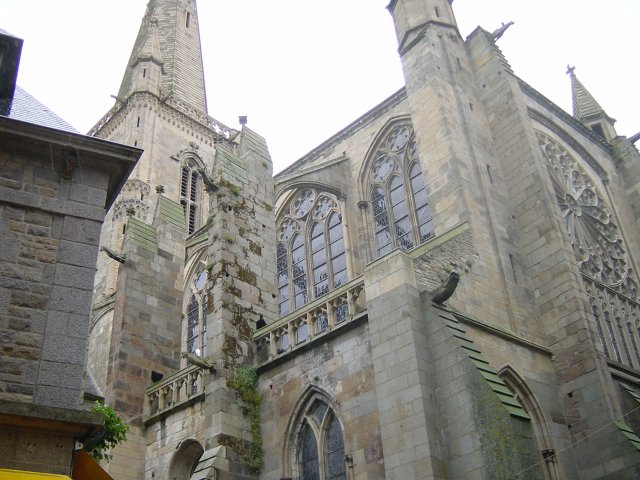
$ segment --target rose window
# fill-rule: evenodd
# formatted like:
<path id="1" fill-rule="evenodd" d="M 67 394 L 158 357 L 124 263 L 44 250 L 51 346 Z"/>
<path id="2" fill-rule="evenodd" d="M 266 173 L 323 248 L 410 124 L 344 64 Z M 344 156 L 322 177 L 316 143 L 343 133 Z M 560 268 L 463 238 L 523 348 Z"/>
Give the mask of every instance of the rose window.
<path id="1" fill-rule="evenodd" d="M 537 132 L 538 139 L 550 172 L 557 201 L 577 259 L 582 272 L 593 279 L 628 295 L 634 299 L 637 295 L 635 281 L 630 277 L 631 271 L 627 263 L 625 250 L 612 216 L 596 186 L 563 146 L 543 133 Z"/>

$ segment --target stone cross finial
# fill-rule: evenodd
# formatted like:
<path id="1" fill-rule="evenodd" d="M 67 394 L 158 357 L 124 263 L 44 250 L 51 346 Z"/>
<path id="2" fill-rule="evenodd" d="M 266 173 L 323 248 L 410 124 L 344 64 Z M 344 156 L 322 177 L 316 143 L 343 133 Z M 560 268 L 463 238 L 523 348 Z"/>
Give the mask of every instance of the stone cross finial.
<path id="1" fill-rule="evenodd" d="M 565 73 L 572 76 L 574 75 L 574 71 L 576 67 L 574 66 L 570 66 L 568 63 L 567 68 L 567 72 Z"/>

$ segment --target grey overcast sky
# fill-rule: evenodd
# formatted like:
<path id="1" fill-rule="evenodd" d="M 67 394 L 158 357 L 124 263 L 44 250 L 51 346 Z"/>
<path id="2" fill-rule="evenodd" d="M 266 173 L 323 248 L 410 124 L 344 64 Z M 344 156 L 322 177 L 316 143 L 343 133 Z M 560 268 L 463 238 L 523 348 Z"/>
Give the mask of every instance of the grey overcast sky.
<path id="1" fill-rule="evenodd" d="M 389 0 L 199 0 L 198 8 L 203 50 L 209 114 L 230 127 L 237 127 L 238 115 L 248 115 L 249 126 L 267 138 L 276 172 L 287 166 L 399 89 L 404 84 L 391 17 L 385 8 Z M 565 73 L 568 62 L 576 66 L 576 74 L 610 116 L 617 118 L 617 133 L 630 136 L 640 131 L 639 98 L 637 88 L 640 70 L 637 50 L 640 43 L 640 0 L 455 0 L 453 5 L 463 38 L 480 25 L 490 32 L 511 19 L 515 23 L 498 42 L 516 74 L 567 111 L 571 111 L 570 80 Z M 0 27 L 25 40 L 18 83 L 81 132 L 87 132 L 114 103 L 110 95 L 117 92 L 147 1 L 133 0 L 0 0 Z"/>

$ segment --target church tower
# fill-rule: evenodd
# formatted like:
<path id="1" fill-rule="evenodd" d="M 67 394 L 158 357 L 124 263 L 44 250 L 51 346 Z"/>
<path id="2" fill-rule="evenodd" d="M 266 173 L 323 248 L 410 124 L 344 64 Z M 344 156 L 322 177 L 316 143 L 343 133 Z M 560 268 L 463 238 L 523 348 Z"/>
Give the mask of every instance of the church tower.
<path id="1" fill-rule="evenodd" d="M 231 129 L 207 114 L 197 8 L 195 0 L 149 0 L 114 106 L 89 133 L 98 137 L 143 148 L 144 154 L 107 215 L 101 237 L 102 252 L 98 259 L 88 366 L 107 400 L 131 425 L 126 444 L 117 448 L 108 469 L 116 479 L 187 477 L 204 450 L 217 471 L 243 470 L 236 465 L 245 445 L 251 445 L 250 429 L 227 384 L 237 368 L 251 363 L 253 346 L 250 335 L 259 320 L 270 321 L 274 315 L 273 280 L 275 276 L 272 163 L 264 139 L 243 125 L 241 131 Z M 180 445 L 184 449 L 171 461 L 172 456 Z M 184 415 L 192 420 L 186 426 Z"/>

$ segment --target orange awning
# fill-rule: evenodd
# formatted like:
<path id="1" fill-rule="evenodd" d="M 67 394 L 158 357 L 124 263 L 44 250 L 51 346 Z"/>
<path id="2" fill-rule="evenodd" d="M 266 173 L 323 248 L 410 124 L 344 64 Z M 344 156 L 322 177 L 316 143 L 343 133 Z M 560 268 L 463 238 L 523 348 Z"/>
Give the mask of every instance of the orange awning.
<path id="1" fill-rule="evenodd" d="M 74 480 L 113 480 L 111 476 L 101 468 L 101 466 L 92 458 L 90 454 L 83 450 L 77 450 L 74 455 L 72 478 Z"/>

